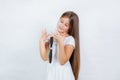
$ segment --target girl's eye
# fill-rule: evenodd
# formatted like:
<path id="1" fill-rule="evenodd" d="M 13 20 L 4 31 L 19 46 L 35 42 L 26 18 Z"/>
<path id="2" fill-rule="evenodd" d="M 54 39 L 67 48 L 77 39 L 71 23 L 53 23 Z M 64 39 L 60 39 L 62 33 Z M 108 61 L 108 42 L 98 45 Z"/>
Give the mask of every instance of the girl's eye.
<path id="1" fill-rule="evenodd" d="M 68 24 L 65 24 L 66 27 L 68 27 Z"/>
<path id="2" fill-rule="evenodd" d="M 65 26 L 66 27 L 67 27 L 66 23 Z"/>

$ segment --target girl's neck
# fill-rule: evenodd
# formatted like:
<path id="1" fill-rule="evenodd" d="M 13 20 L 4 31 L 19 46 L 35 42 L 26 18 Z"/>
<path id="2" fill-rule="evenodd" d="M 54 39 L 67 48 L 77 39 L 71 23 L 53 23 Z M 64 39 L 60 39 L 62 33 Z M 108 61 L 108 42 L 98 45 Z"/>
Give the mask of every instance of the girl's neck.
<path id="1" fill-rule="evenodd" d="M 67 33 L 60 33 L 61 36 L 68 37 L 70 35 Z"/>

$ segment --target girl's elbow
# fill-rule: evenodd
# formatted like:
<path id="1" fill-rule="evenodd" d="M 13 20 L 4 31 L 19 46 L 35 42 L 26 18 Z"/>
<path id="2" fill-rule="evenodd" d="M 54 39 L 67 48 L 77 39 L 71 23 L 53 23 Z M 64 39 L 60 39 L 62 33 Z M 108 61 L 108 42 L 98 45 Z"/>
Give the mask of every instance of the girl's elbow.
<path id="1" fill-rule="evenodd" d="M 60 60 L 60 64 L 63 65 L 67 62 Z"/>
<path id="2" fill-rule="evenodd" d="M 43 61 L 47 61 L 47 58 L 42 58 Z"/>
<path id="3" fill-rule="evenodd" d="M 47 57 L 43 56 L 41 56 L 41 57 L 43 61 L 47 61 L 49 59 Z"/>

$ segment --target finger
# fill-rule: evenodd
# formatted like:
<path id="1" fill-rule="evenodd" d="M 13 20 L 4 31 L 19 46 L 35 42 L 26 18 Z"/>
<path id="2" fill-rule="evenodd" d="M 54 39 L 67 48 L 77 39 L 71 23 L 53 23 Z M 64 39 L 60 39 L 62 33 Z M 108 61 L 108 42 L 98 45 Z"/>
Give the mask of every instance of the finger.
<path id="1" fill-rule="evenodd" d="M 45 29 L 43 26 L 42 31 L 43 34 L 46 33 L 46 27 Z"/>
<path id="2" fill-rule="evenodd" d="M 50 35 L 52 36 L 56 36 L 56 34 L 52 32 L 51 33 Z"/>
<path id="3" fill-rule="evenodd" d="M 42 29 L 42 33 L 43 33 L 45 28 L 43 26 Z"/>
<path id="4" fill-rule="evenodd" d="M 56 34 L 52 34 L 52 35 L 56 40 L 57 38 Z"/>
<path id="5" fill-rule="evenodd" d="M 52 32 L 48 34 L 51 36 L 53 36 L 54 33 Z"/>

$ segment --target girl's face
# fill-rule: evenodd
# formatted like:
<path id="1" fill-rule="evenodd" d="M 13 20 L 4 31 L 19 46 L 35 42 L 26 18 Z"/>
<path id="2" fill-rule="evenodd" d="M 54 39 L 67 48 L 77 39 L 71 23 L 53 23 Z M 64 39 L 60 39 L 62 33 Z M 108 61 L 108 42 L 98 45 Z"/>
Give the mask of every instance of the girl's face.
<path id="1" fill-rule="evenodd" d="M 64 33 L 68 34 L 68 31 L 70 27 L 69 18 L 65 17 L 61 17 L 59 21 L 58 22 L 57 27 L 57 31 L 60 33 Z"/>

